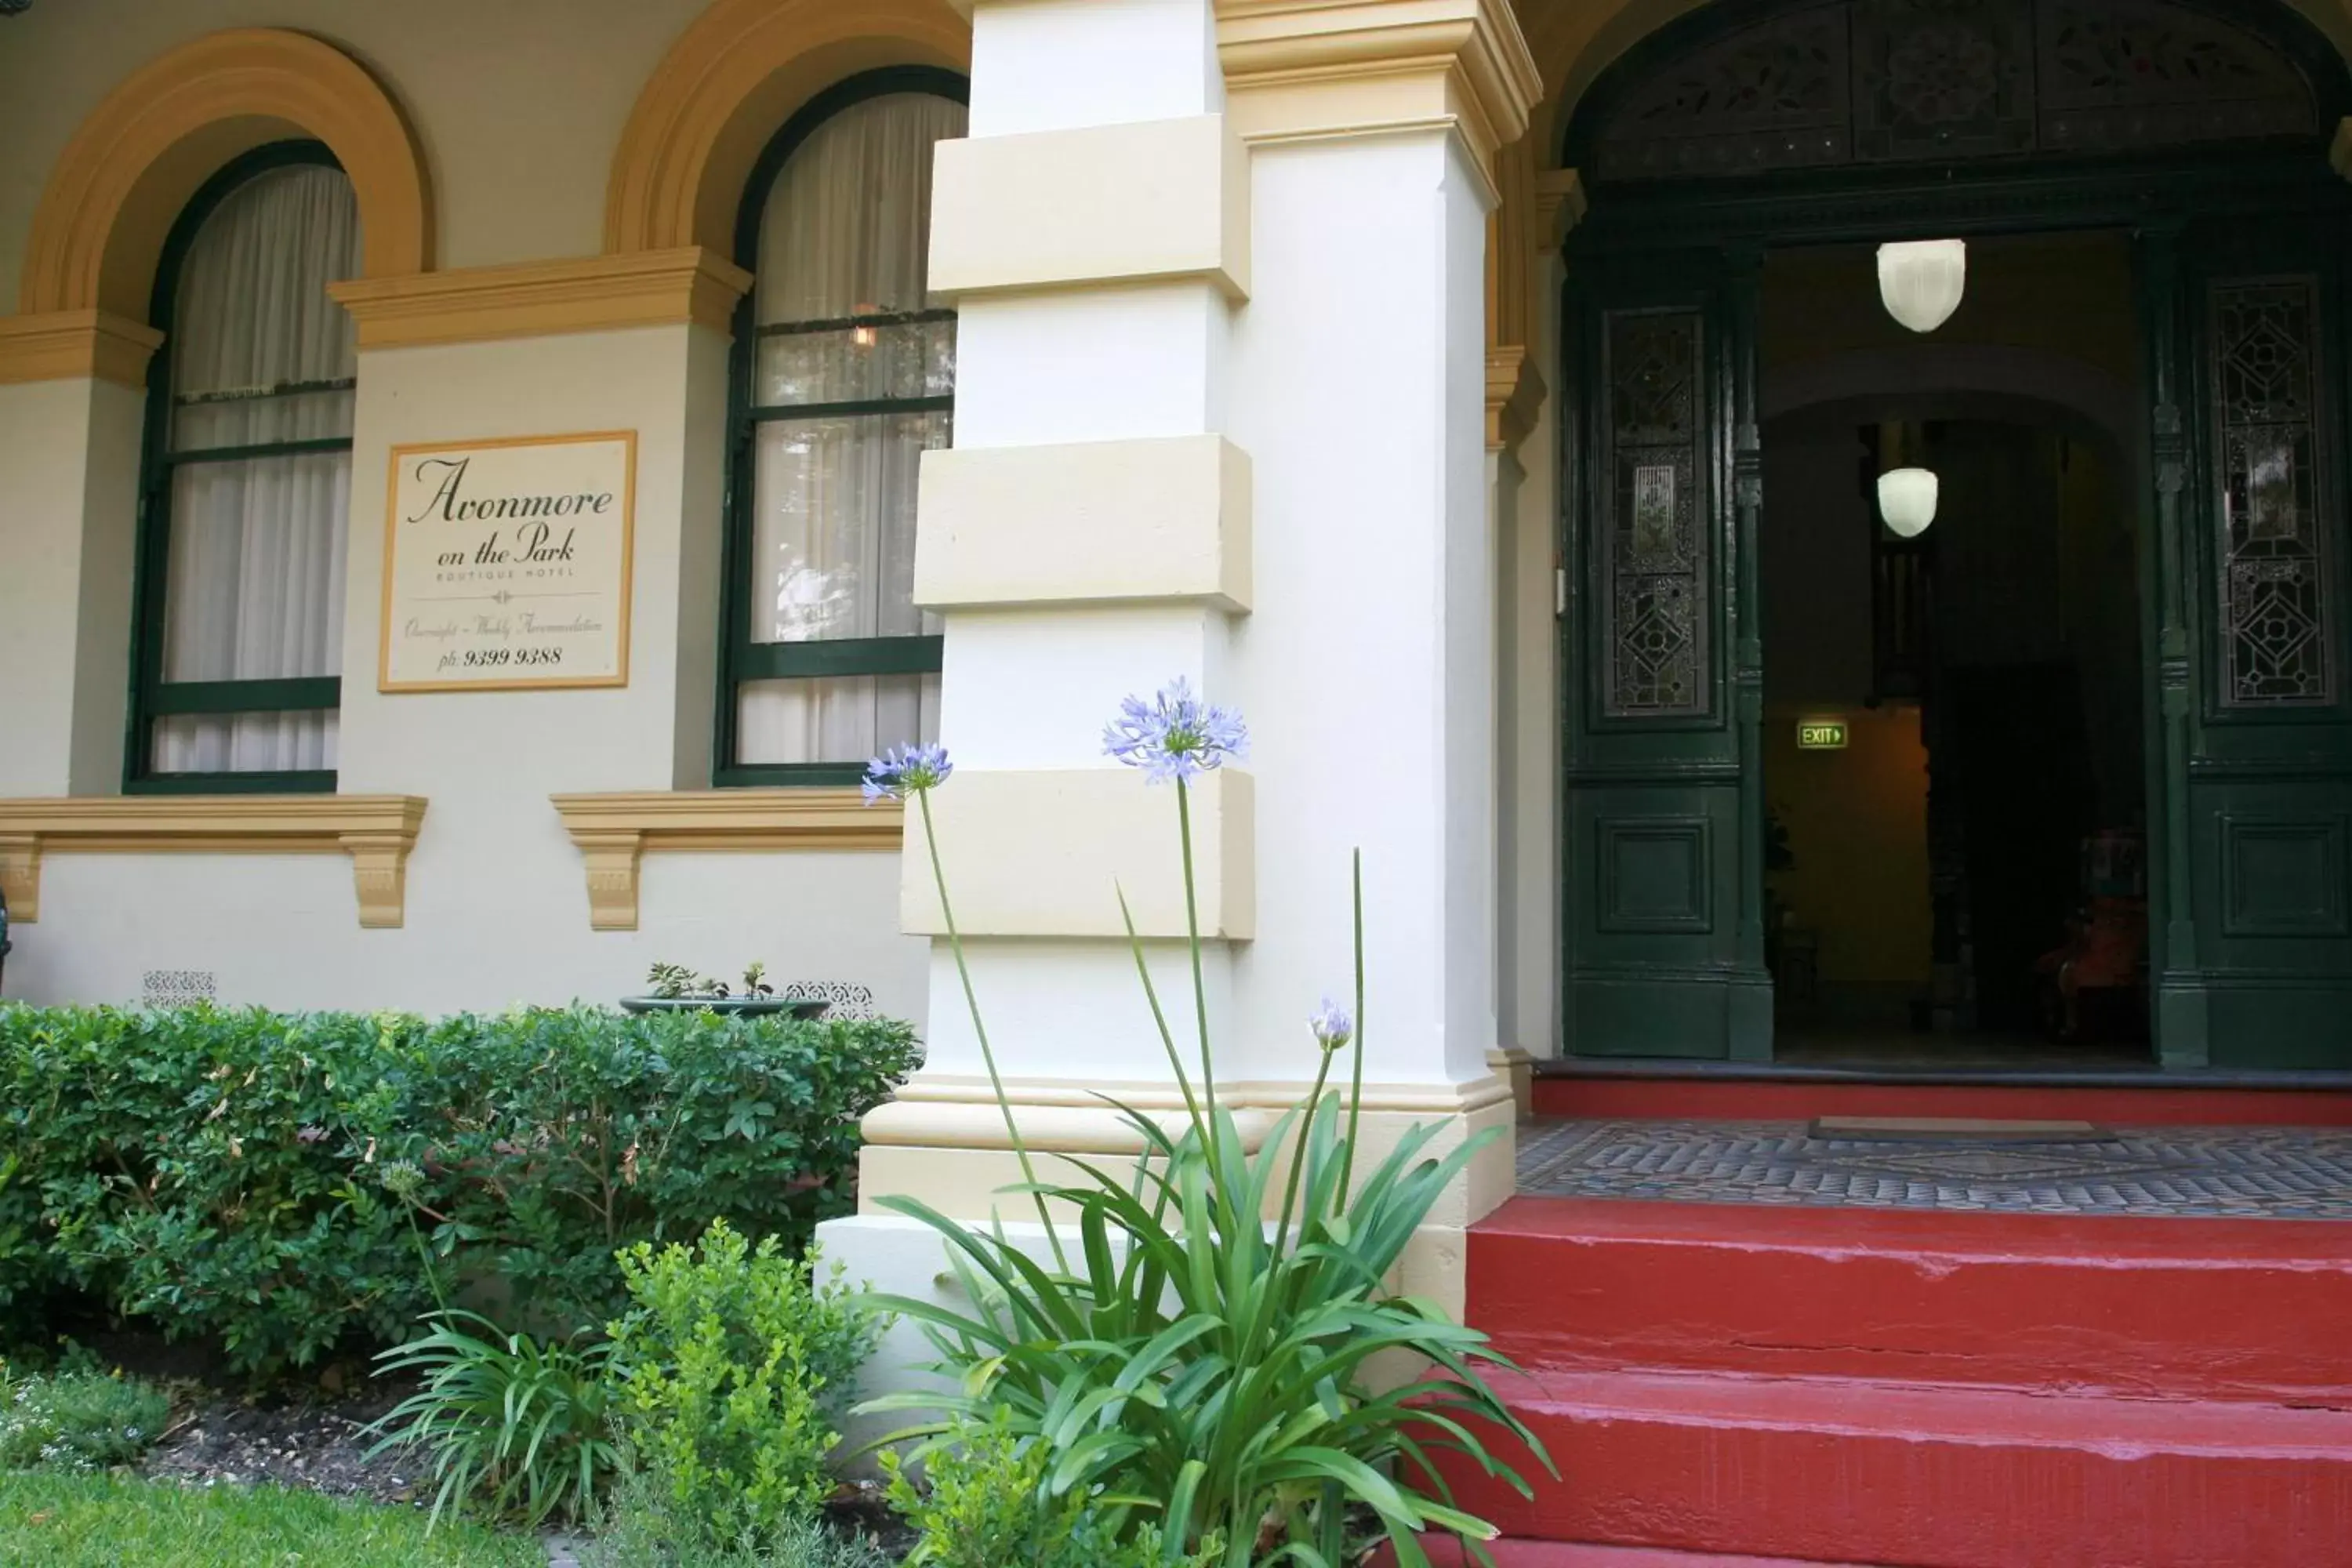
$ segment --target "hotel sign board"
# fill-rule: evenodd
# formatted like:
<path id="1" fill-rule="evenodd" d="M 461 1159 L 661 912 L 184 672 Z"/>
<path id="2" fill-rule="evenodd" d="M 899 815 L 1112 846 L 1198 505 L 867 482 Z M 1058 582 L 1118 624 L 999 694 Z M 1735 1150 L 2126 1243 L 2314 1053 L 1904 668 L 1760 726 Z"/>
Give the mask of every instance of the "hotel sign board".
<path id="1" fill-rule="evenodd" d="M 378 689 L 387 692 L 624 687 L 628 679 L 635 433 L 600 433 L 396 447 L 391 453 Z"/>
<path id="2" fill-rule="evenodd" d="M 1847 749 L 1849 742 L 1849 728 L 1843 720 L 1805 720 L 1799 721 L 1797 728 L 1797 743 L 1800 750 L 1821 751 Z"/>

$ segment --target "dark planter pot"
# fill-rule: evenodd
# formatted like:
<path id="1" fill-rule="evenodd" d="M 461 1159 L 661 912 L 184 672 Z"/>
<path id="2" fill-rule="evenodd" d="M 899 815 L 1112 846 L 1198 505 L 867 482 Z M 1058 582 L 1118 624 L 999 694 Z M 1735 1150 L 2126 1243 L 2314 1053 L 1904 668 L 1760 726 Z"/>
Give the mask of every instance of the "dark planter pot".
<path id="1" fill-rule="evenodd" d="M 759 1017 L 786 1015 L 797 1020 L 813 1020 L 823 1016 L 831 1004 L 820 998 L 781 996 L 708 998 L 669 998 L 641 996 L 622 998 L 619 1005 L 624 1011 L 635 1015 L 706 1011 L 728 1016 Z"/>

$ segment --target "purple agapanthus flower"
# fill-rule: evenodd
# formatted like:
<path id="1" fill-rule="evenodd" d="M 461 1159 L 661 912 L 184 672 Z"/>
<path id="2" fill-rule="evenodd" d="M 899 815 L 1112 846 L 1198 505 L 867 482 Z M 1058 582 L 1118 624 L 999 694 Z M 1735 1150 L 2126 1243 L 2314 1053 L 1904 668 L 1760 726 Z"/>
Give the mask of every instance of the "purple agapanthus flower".
<path id="1" fill-rule="evenodd" d="M 1336 1052 L 1349 1044 L 1354 1035 L 1353 1019 L 1346 1009 L 1327 997 L 1318 1012 L 1309 1016 L 1309 1026 L 1319 1046 L 1326 1053 Z"/>
<path id="2" fill-rule="evenodd" d="M 869 805 L 884 800 L 903 800 L 909 795 L 936 788 L 950 775 L 954 768 L 943 745 L 907 745 L 890 749 L 869 762 L 863 785 L 866 803 Z"/>
<path id="3" fill-rule="evenodd" d="M 1150 782 L 1183 781 L 1220 767 L 1228 760 L 1247 756 L 1247 728 L 1237 711 L 1203 703 L 1192 694 L 1188 682 L 1181 676 L 1150 700 L 1131 696 L 1123 702 L 1118 717 L 1106 727 L 1104 744 L 1107 754 L 1129 765 L 1143 769 Z"/>

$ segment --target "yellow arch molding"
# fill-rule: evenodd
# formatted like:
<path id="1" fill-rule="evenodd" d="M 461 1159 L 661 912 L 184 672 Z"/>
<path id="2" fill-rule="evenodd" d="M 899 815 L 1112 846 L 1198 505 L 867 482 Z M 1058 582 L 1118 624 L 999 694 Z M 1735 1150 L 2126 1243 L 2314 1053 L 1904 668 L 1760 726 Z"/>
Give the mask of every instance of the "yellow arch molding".
<path id="1" fill-rule="evenodd" d="M 203 181 L 241 151 L 290 135 L 314 136 L 331 148 L 352 181 L 362 218 L 364 274 L 372 278 L 420 272 L 433 265 L 432 213 L 425 165 L 409 127 L 387 93 L 363 68 L 327 43 L 291 31 L 252 27 L 211 34 L 173 49 L 127 78 L 83 122 L 51 173 L 32 224 L 19 307 L 24 314 L 96 310 L 132 321 L 144 321 L 155 266 L 169 226 Z"/>
<path id="2" fill-rule="evenodd" d="M 941 0 L 718 0 L 688 27 L 646 82 L 622 135 L 608 185 L 604 248 L 611 253 L 699 246 L 721 256 L 731 254 L 733 216 L 760 150 L 797 108 L 832 83 L 861 71 L 902 64 L 970 69 L 971 24 Z"/>

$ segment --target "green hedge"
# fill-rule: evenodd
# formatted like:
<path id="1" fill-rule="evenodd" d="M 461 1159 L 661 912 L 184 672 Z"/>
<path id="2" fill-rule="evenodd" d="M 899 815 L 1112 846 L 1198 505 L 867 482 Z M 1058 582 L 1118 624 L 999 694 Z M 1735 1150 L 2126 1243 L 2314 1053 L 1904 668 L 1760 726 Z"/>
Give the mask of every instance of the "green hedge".
<path id="1" fill-rule="evenodd" d="M 726 1020 L 707 1013 L 635 1017 L 582 1007 L 428 1021 L 410 1016 L 0 1006 L 0 1325 L 30 1335 L 51 1311 L 79 1307 L 223 1346 L 234 1369 L 260 1376 L 310 1363 L 337 1346 L 398 1342 L 441 1289 L 490 1286 L 504 1315 L 558 1329 L 603 1322 L 625 1300 L 614 1252 L 638 1240 L 695 1237 L 717 1217 L 753 1238 L 775 1233 L 797 1247 L 818 1218 L 844 1210 L 860 1118 L 915 1068 L 920 1050 L 905 1024 Z"/>

